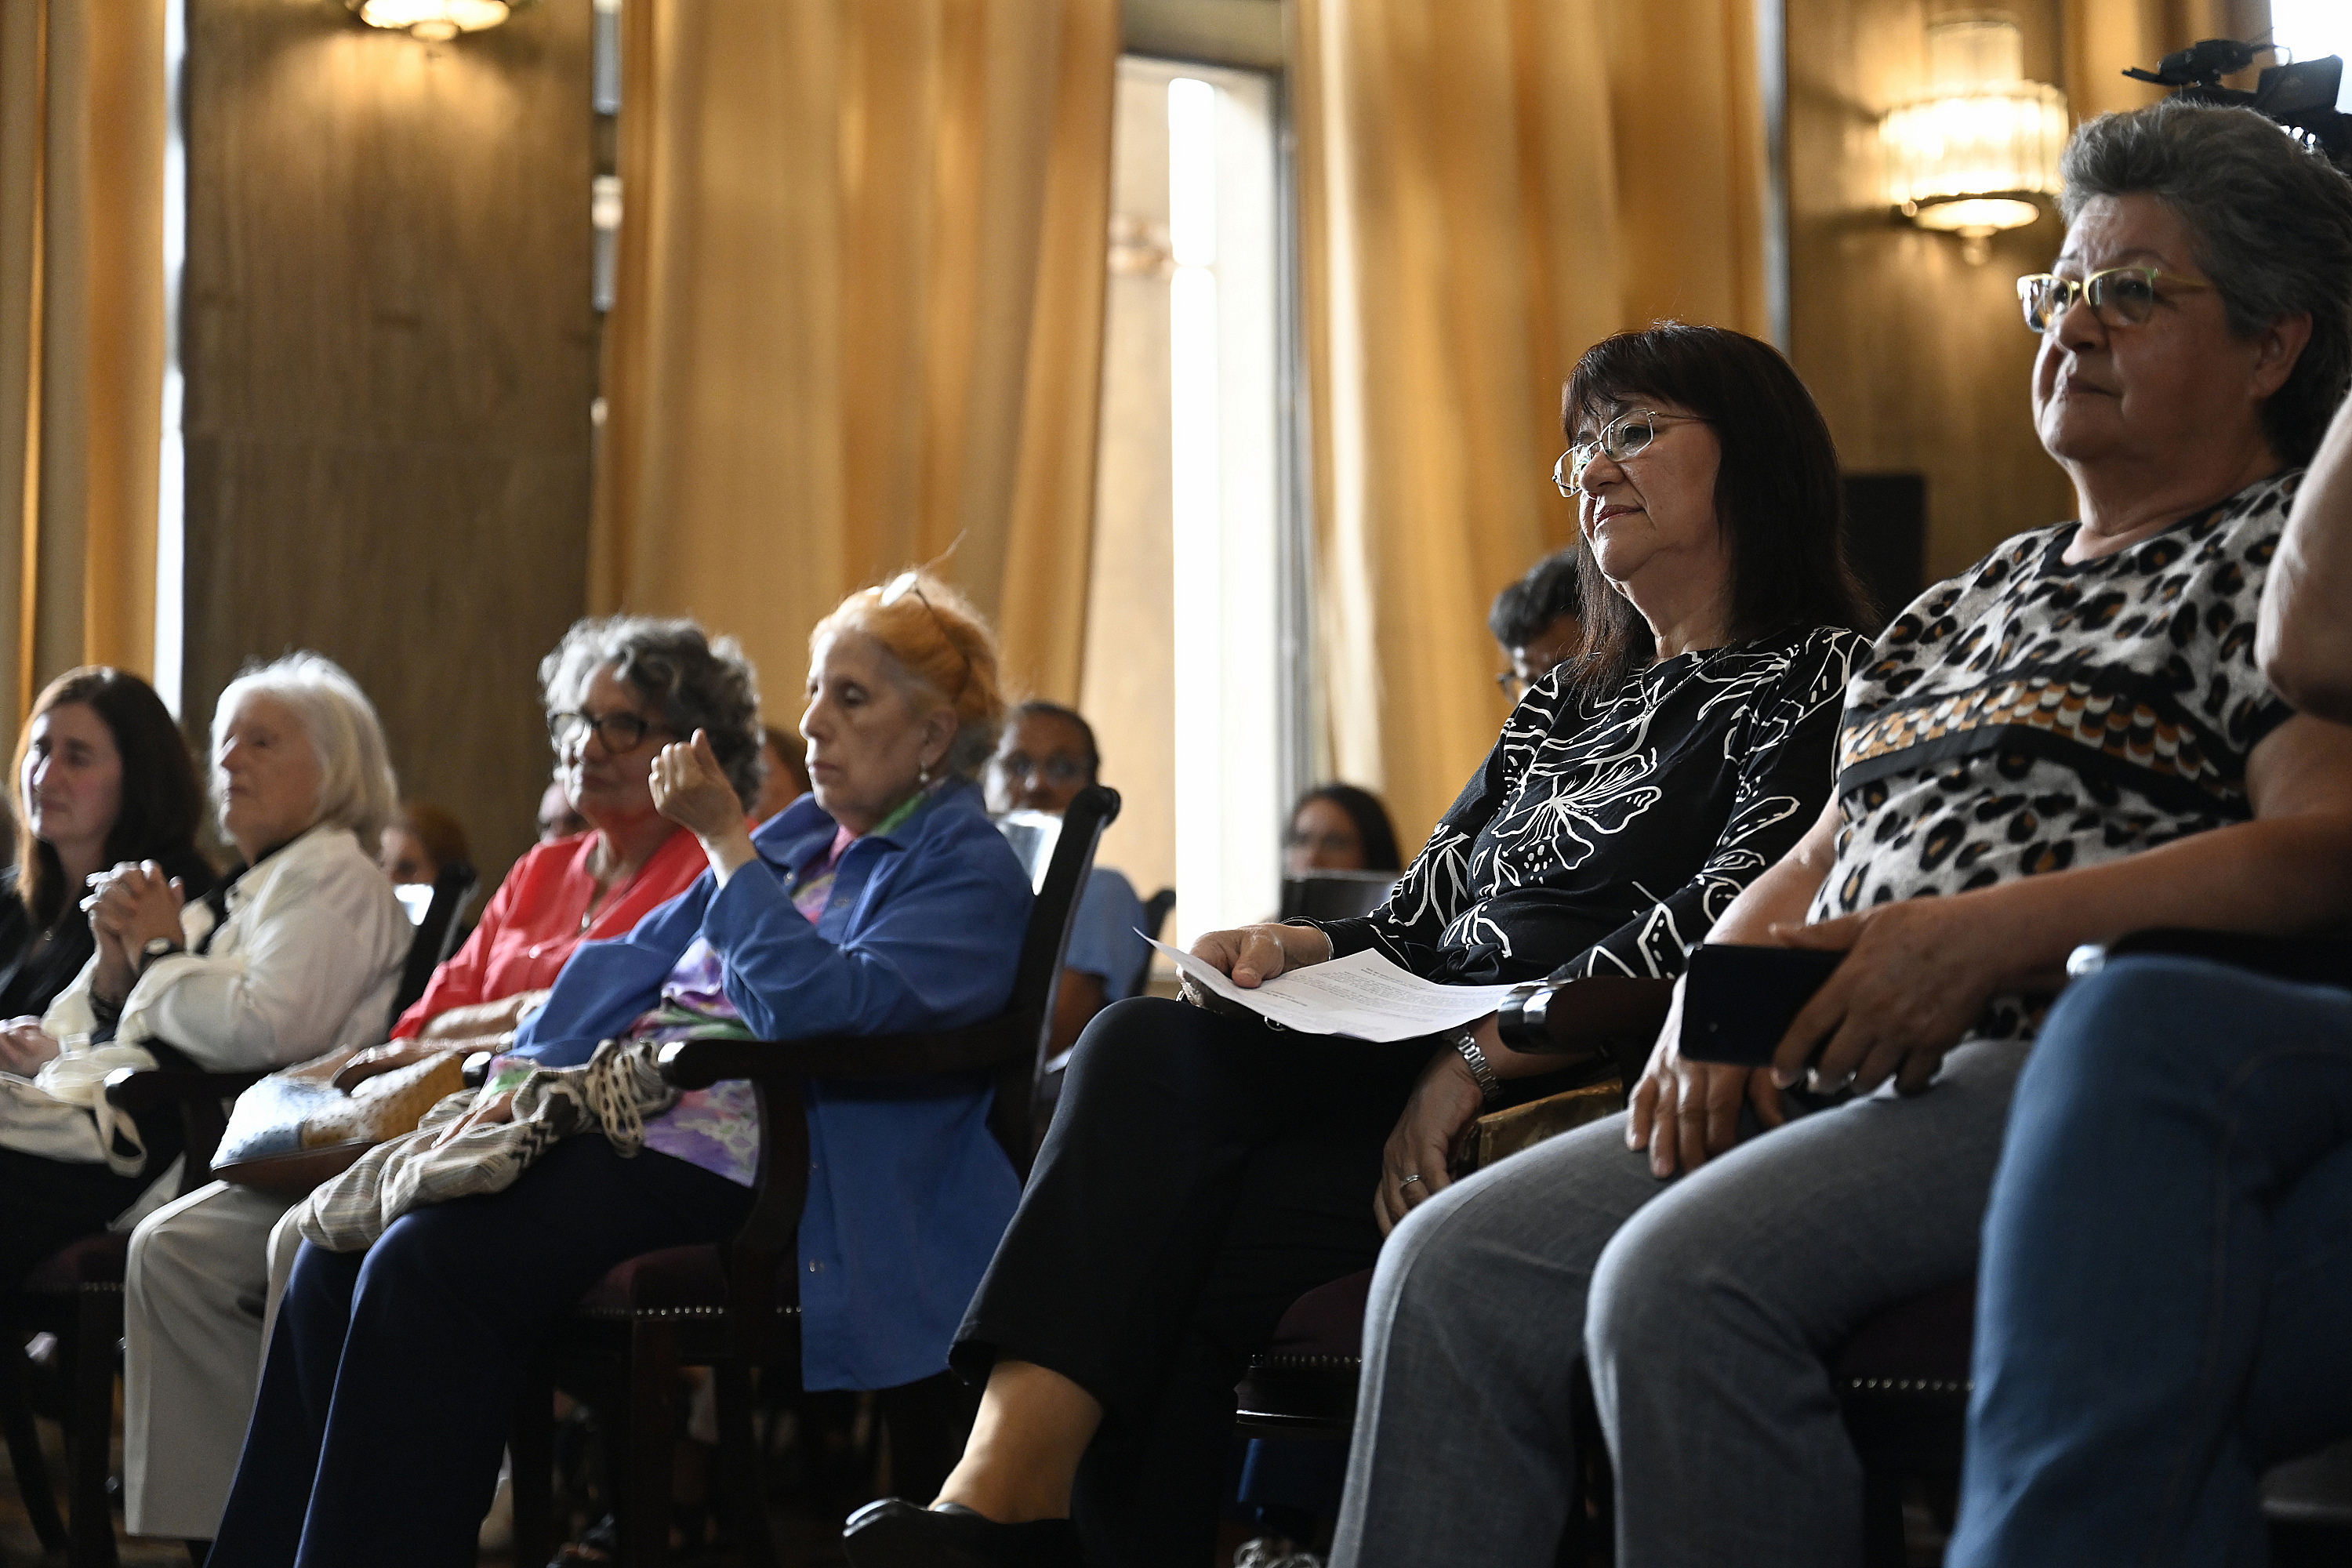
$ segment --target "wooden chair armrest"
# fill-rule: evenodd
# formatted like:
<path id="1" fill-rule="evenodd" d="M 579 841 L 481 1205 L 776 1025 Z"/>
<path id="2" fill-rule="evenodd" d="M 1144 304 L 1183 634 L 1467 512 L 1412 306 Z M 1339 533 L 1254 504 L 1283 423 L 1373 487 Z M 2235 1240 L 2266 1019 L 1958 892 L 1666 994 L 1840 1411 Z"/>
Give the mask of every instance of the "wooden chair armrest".
<path id="1" fill-rule="evenodd" d="M 267 1074 L 260 1070 L 211 1072 L 177 1068 L 142 1069 L 122 1068 L 107 1075 L 104 1090 L 108 1101 L 118 1110 L 135 1115 L 168 1107 L 234 1098 Z"/>
<path id="2" fill-rule="evenodd" d="M 995 1068 L 1032 1047 L 1019 1037 L 1008 1020 L 999 1019 L 961 1028 L 931 1033 L 824 1037 L 789 1041 L 688 1040 L 665 1045 L 658 1057 L 664 1080 L 681 1089 L 703 1089 L 721 1080 L 744 1079 L 759 1082 L 811 1079 L 877 1080 L 942 1075 Z"/>

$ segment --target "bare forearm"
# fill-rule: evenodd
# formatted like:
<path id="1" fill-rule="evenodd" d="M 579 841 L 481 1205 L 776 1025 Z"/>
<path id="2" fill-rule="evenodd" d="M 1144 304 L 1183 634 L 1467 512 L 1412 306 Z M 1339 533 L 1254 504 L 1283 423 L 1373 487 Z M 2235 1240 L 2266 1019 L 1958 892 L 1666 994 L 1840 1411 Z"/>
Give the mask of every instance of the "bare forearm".
<path id="1" fill-rule="evenodd" d="M 2065 958 L 2079 944 L 2114 940 L 2134 931 L 2175 927 L 2279 934 L 2314 930 L 2352 918 L 2352 814 L 2315 813 L 2264 820 L 2210 831 L 2103 865 L 2041 876 L 1952 897 L 1951 903 L 1971 905 L 1993 947 L 1996 983 L 2000 989 L 2053 989 L 2063 981 Z"/>
<path id="2" fill-rule="evenodd" d="M 1763 872 L 1737 897 L 1713 926 L 1706 940 L 1717 943 L 1765 945 L 1771 943 L 1770 929 L 1773 925 L 1802 923 L 1834 860 L 1833 837 L 1818 829 Z"/>
<path id="3" fill-rule="evenodd" d="M 2352 602 L 2352 402 L 2339 410 L 2296 499 L 2262 598 L 2256 651 L 2265 676 L 2300 711 L 2337 720 L 2352 720 L 2352 620 L 2342 608 Z"/>

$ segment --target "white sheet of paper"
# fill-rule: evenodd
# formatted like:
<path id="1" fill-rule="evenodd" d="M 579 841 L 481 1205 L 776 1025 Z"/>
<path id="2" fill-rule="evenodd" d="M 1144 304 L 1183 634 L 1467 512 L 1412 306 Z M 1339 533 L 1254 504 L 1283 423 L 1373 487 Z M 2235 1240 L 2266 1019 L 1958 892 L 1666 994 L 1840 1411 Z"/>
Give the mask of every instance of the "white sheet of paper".
<path id="1" fill-rule="evenodd" d="M 1345 1035 L 1382 1042 L 1412 1038 L 1461 1026 L 1497 1010 L 1511 985 L 1463 986 L 1436 984 L 1408 973 L 1373 950 L 1286 973 L 1255 990 L 1240 987 L 1209 963 L 1165 943 L 1152 940 L 1151 945 L 1170 957 L 1181 972 L 1215 994 L 1287 1027 L 1311 1033 Z"/>

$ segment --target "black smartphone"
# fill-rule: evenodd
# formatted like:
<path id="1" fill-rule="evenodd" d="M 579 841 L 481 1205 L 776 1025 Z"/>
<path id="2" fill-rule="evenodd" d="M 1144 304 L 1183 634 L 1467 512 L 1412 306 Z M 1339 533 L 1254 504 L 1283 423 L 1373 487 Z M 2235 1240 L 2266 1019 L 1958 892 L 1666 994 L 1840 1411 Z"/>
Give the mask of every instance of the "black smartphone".
<path id="1" fill-rule="evenodd" d="M 1769 1066 L 1792 1020 L 1846 956 L 1843 952 L 1757 945 L 1704 944 L 1693 952 L 1688 962 L 1679 1043 L 1682 1055 L 1696 1061 L 1752 1067 Z"/>

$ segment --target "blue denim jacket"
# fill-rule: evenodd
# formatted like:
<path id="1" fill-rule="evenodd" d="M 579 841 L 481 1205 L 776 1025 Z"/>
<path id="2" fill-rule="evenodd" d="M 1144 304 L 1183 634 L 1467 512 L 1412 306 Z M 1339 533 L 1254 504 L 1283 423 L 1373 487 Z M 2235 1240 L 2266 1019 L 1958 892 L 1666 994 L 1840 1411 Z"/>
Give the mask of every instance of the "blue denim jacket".
<path id="1" fill-rule="evenodd" d="M 985 1020 L 1008 1002 L 1033 896 L 1020 861 L 984 815 L 977 787 L 953 782 L 896 829 L 860 837 L 845 851 L 824 914 L 814 928 L 789 901 L 792 870 L 824 852 L 836 834 L 836 823 L 806 795 L 754 834 L 761 861 L 740 868 L 721 890 L 707 870 L 684 894 L 653 910 L 626 938 L 582 942 L 560 973 L 546 1005 L 520 1030 L 515 1052 L 551 1065 L 576 1065 L 656 1004 L 662 984 L 697 934 L 723 957 L 727 994 L 755 1035 L 778 1039 L 947 1028 Z M 1019 1198 L 1019 1179 L 985 1124 L 993 1093 L 987 1082 L 961 1077 L 903 1083 L 807 1085 L 811 1179 L 798 1239 L 804 1387 L 887 1388 L 946 1370 L 949 1344 Z"/>

